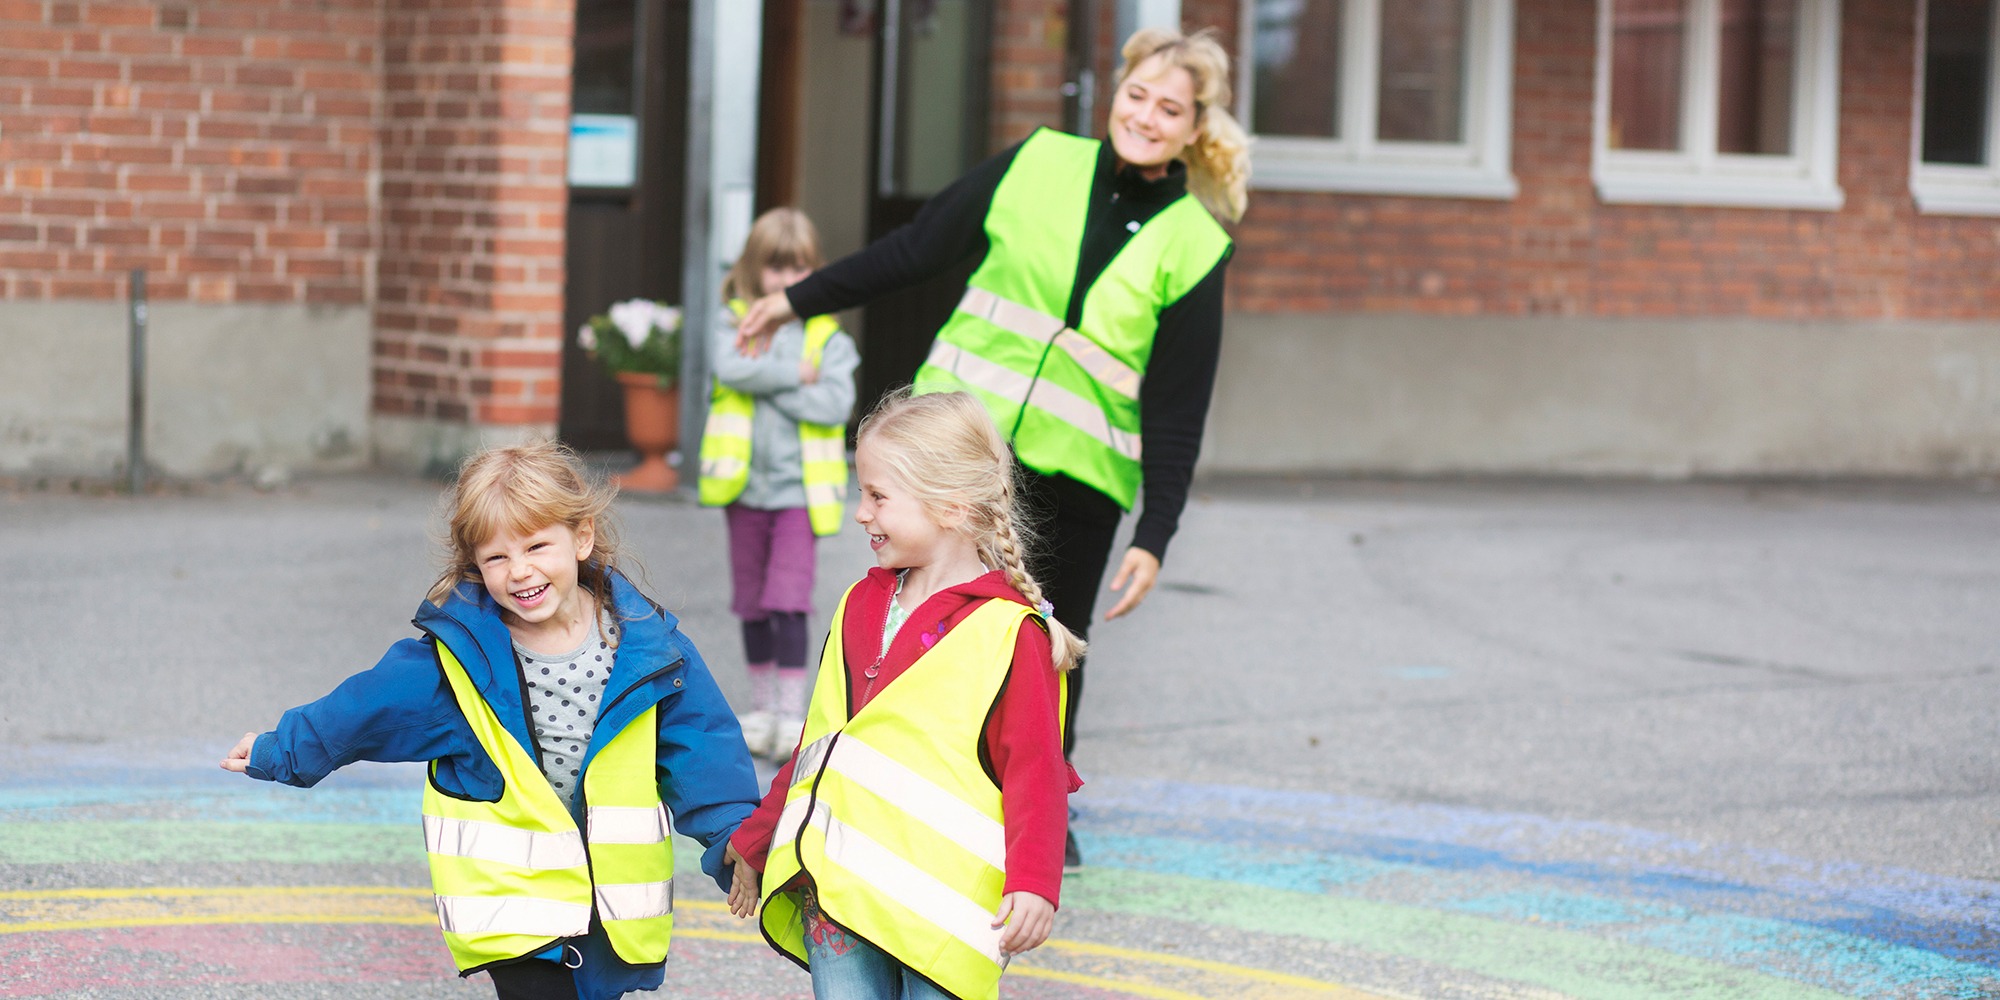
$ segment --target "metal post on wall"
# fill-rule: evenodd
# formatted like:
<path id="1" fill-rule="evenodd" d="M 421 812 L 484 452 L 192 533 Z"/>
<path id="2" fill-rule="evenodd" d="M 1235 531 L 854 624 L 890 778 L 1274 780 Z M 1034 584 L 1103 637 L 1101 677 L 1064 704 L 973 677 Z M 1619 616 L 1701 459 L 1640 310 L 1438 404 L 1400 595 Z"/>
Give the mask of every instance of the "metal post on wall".
<path id="1" fill-rule="evenodd" d="M 129 363 L 127 489 L 132 495 L 141 495 L 145 490 L 146 464 L 144 429 L 145 422 L 146 338 L 148 315 L 145 269 L 133 269 L 130 273 L 128 319 L 129 341 Z"/>
<path id="2" fill-rule="evenodd" d="M 706 418 L 710 365 L 707 355 L 712 328 L 721 309 L 720 284 L 725 272 L 739 252 L 752 222 L 756 171 L 756 127 L 716 129 L 714 122 L 757 122 L 762 44 L 762 5 L 711 0 L 692 0 L 690 7 L 689 96 L 683 277 L 682 425 L 684 442 L 697 441 Z M 691 485 L 699 481 L 699 448 L 682 445 L 681 481 Z"/>
<path id="3" fill-rule="evenodd" d="M 722 0 L 692 0 L 689 6 L 688 77 L 682 271 L 681 436 L 679 478 L 682 485 L 699 482 L 699 442 L 706 420 L 711 362 L 708 351 L 715 306 L 710 306 L 710 279 L 709 236 L 712 220 L 710 192 L 712 128 L 711 108 L 714 85 L 715 37 L 714 8 Z"/>

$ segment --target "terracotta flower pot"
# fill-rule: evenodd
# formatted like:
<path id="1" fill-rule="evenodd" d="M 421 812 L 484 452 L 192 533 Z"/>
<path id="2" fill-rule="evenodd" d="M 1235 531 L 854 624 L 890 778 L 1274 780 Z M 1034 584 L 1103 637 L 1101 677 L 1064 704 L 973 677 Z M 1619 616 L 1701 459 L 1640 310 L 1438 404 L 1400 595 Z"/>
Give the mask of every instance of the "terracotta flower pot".
<path id="1" fill-rule="evenodd" d="M 678 388 L 661 389 L 655 376 L 642 373 L 618 373 L 614 376 L 623 389 L 628 440 L 641 459 L 631 471 L 613 479 L 622 490 L 637 492 L 667 492 L 678 488 L 678 474 L 664 460 L 666 453 L 678 444 L 680 394 Z"/>

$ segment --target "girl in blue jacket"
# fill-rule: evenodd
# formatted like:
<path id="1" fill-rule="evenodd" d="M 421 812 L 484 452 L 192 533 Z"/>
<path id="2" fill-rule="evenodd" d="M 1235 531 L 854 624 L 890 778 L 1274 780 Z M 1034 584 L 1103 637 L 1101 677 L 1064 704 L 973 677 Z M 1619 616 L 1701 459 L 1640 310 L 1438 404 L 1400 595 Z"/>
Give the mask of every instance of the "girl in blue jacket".
<path id="1" fill-rule="evenodd" d="M 272 732 L 245 735 L 222 762 L 224 769 L 306 788 L 352 761 L 430 761 L 423 820 L 441 926 L 461 975 L 487 971 L 500 998 L 604 1000 L 660 986 L 672 920 L 672 832 L 688 835 L 706 847 L 701 867 L 723 890 L 731 887 L 723 856 L 728 837 L 759 801 L 753 769 L 736 719 L 678 622 L 616 570 L 610 491 L 585 475 L 574 455 L 557 444 L 543 443 L 487 450 L 467 459 L 447 497 L 450 566 L 418 608 L 414 622 L 423 635 L 396 643 L 372 669 L 353 675 L 320 700 L 286 711 Z"/>

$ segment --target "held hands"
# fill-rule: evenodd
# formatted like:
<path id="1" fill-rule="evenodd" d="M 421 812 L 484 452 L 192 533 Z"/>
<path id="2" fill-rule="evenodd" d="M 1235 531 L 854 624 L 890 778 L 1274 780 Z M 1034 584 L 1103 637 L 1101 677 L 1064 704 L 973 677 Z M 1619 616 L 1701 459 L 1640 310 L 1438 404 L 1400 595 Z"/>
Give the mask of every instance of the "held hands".
<path id="1" fill-rule="evenodd" d="M 252 732 L 245 734 L 220 762 L 220 766 L 225 770 L 237 773 L 245 773 L 250 755 L 258 734 Z"/>
<path id="2" fill-rule="evenodd" d="M 754 357 L 768 350 L 772 336 L 778 328 L 798 318 L 784 292 L 778 291 L 761 297 L 751 304 L 737 326 L 736 348 L 739 353 Z"/>
<path id="3" fill-rule="evenodd" d="M 746 918 L 755 914 L 761 894 L 761 876 L 737 851 L 733 845 L 726 846 L 725 861 L 732 866 L 732 884 L 728 899 L 728 904 L 733 915 L 739 918 Z"/>
<path id="4" fill-rule="evenodd" d="M 1128 549 L 1109 587 L 1114 591 L 1124 591 L 1123 596 L 1105 615 L 1106 621 L 1118 618 L 1136 609 L 1144 600 L 1157 581 L 1161 565 L 1160 560 L 1149 551 L 1135 547 Z"/>
<path id="5" fill-rule="evenodd" d="M 1000 945 L 1003 955 L 1010 956 L 1026 952 L 1044 943 L 1053 927 L 1054 904 L 1033 892 L 1018 891 L 1005 894 L 991 926 L 995 929 L 1006 928 L 1002 935 Z"/>

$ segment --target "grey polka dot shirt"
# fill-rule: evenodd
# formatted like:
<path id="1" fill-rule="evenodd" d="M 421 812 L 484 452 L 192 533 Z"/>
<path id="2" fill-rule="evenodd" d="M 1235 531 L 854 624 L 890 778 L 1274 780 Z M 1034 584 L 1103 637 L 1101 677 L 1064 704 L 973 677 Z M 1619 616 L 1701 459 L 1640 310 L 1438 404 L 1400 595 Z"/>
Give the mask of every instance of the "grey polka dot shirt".
<path id="1" fill-rule="evenodd" d="M 615 638 L 618 629 L 612 623 L 594 623 L 582 646 L 563 654 L 540 654 L 514 644 L 518 667 L 526 681 L 529 713 L 543 771 L 565 805 L 573 808 L 580 785 L 579 777 L 582 759 L 588 748 L 614 655 L 606 633 Z"/>

